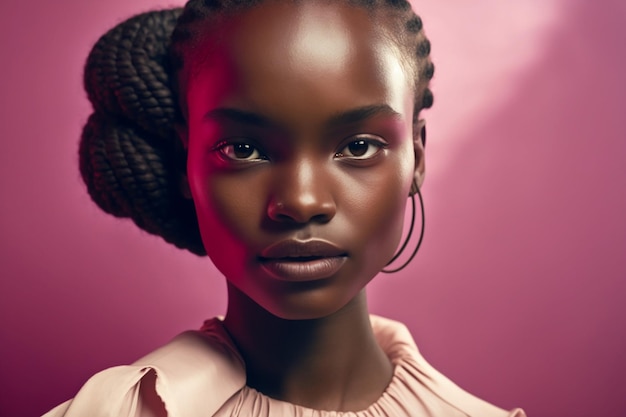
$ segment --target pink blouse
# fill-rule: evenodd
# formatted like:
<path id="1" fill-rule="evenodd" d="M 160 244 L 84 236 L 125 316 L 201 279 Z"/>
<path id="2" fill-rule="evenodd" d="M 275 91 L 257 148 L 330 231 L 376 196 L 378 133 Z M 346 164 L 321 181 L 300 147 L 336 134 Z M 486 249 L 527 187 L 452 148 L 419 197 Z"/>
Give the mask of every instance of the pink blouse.
<path id="1" fill-rule="evenodd" d="M 109 368 L 95 375 L 87 381 L 75 397 L 50 411 L 43 417 L 150 417 L 154 415 L 147 404 L 145 392 L 156 392 L 171 417 L 404 417 L 526 417 L 521 408 L 506 412 L 464 391 L 428 364 L 420 354 L 407 328 L 401 323 L 371 315 L 372 326 L 379 345 L 386 352 L 394 367 L 392 380 L 380 398 L 366 409 L 355 412 L 342 412 L 311 409 L 271 398 L 245 385 L 246 380 L 244 363 L 224 328 L 221 320 L 217 318 L 207 320 L 201 331 L 191 331 L 183 333 L 170 342 L 131 365 Z"/>

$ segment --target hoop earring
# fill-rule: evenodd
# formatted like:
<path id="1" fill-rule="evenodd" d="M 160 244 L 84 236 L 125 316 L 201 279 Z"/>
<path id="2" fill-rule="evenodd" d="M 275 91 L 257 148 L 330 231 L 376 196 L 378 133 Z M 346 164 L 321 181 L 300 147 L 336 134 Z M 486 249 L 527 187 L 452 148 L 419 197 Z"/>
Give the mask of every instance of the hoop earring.
<path id="1" fill-rule="evenodd" d="M 399 250 L 385 266 L 387 267 L 397 259 L 404 251 L 408 244 L 413 232 L 415 224 L 416 205 L 415 202 L 415 195 L 417 193 L 420 204 L 422 225 L 420 235 L 416 246 L 409 258 L 399 267 L 392 269 L 382 269 L 381 272 L 386 273 L 395 273 L 405 268 L 413 259 L 417 253 L 423 241 L 425 225 L 425 214 L 423 198 L 420 189 L 415 183 L 412 187 L 411 197 L 412 207 L 412 214 L 410 228 L 408 234 Z"/>

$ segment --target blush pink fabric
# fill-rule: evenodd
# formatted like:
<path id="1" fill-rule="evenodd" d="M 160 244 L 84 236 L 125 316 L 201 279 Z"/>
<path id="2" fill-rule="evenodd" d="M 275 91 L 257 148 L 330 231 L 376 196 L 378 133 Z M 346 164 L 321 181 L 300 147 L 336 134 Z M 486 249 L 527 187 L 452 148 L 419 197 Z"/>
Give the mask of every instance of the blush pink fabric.
<path id="1" fill-rule="evenodd" d="M 64 403 L 47 413 L 44 417 L 82 417 L 88 415 L 92 417 L 149 417 L 154 415 L 142 401 L 142 383 L 150 384 L 155 381 L 153 388 L 161 399 L 170 417 L 233 417 L 237 416 L 256 417 L 476 417 L 526 417 L 521 408 L 506 412 L 464 391 L 428 364 L 419 352 L 407 328 L 401 323 L 371 315 L 372 326 L 378 342 L 394 365 L 394 374 L 391 382 L 380 398 L 366 409 L 358 412 L 340 412 L 315 410 L 270 398 L 245 385 L 245 365 L 218 317 L 207 321 L 201 331 L 191 331 L 183 333 L 167 344 L 131 365 L 110 368 L 95 375 L 84 385 L 75 398 Z M 152 373 L 157 379 L 148 378 Z"/>

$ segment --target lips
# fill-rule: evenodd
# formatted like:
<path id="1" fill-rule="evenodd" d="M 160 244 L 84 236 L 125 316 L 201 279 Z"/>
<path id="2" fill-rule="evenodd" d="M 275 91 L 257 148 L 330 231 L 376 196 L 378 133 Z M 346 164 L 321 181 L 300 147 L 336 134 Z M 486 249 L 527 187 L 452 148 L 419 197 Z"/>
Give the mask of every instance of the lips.
<path id="1" fill-rule="evenodd" d="M 288 240 L 281 241 L 269 246 L 262 251 L 259 260 L 263 269 L 276 279 L 290 281 L 307 281 L 328 278 L 335 274 L 343 265 L 347 258 L 347 252 L 329 242 L 317 239 L 308 241 Z"/>

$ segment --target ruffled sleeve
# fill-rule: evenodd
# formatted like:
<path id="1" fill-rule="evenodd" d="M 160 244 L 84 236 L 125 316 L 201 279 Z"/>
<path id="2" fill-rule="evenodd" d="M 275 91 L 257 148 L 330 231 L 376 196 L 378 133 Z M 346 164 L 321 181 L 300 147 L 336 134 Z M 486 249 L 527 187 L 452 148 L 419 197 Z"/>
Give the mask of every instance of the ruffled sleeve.
<path id="1" fill-rule="evenodd" d="M 169 417 L 204 417 L 213 415 L 228 399 L 245 385 L 245 372 L 243 362 L 238 354 L 217 335 L 204 332 L 190 331 L 178 336 L 169 343 L 158 349 L 131 365 L 108 368 L 89 379 L 73 399 L 62 404 L 47 413 L 43 417 L 147 417 L 155 414 L 142 402 L 141 391 L 152 390 L 158 395 L 166 412 Z M 155 385 L 142 387 L 142 383 Z M 146 377 L 153 372 L 153 377 Z"/>
<path id="2" fill-rule="evenodd" d="M 80 416 L 107 417 L 120 416 L 139 417 L 141 408 L 138 403 L 140 383 L 143 377 L 152 369 L 158 372 L 154 367 L 128 366 L 117 366 L 100 372 L 89 379 L 73 399 L 64 403 L 47 413 L 43 417 L 71 417 Z"/>

